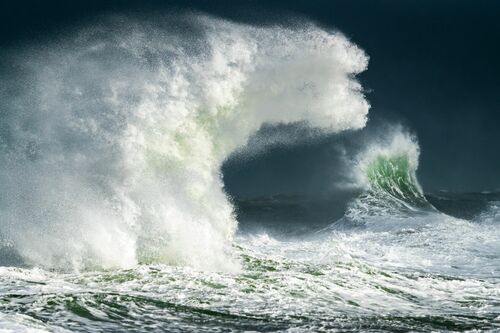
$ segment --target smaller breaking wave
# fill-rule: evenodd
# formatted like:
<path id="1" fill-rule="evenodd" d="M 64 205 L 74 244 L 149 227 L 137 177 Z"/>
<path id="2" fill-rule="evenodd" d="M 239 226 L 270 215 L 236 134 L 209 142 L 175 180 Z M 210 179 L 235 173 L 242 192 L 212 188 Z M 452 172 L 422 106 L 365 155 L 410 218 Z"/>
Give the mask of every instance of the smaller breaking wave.
<path id="1" fill-rule="evenodd" d="M 390 140 L 371 145 L 361 154 L 356 163 L 355 174 L 357 182 L 366 190 L 348 206 L 346 216 L 349 220 L 360 221 L 372 216 L 390 216 L 401 217 L 418 212 L 427 212 L 434 209 L 425 197 L 416 177 L 416 171 L 418 167 L 419 147 L 415 137 L 397 130 Z"/>

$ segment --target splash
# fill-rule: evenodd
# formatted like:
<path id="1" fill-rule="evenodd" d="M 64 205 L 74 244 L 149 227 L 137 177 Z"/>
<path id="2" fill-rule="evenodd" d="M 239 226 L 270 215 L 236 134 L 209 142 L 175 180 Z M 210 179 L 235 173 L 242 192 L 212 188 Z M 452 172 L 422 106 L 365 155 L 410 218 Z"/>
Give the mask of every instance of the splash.
<path id="1" fill-rule="evenodd" d="M 310 24 L 301 23 L 294 27 L 255 27 L 192 14 L 143 20 L 122 17 L 109 18 L 66 34 L 58 40 L 6 54 L 3 58 L 12 65 L 2 80 L 0 135 L 0 235 L 30 264 L 59 269 L 126 268 L 141 263 L 161 262 L 212 270 L 233 270 L 238 266 L 231 252 L 232 237 L 237 226 L 230 201 L 225 195 L 219 169 L 224 160 L 264 123 L 289 123 L 307 121 L 309 125 L 331 131 L 362 128 L 365 124 L 369 106 L 354 75 L 366 69 L 368 56 L 339 33 L 327 31 Z"/>

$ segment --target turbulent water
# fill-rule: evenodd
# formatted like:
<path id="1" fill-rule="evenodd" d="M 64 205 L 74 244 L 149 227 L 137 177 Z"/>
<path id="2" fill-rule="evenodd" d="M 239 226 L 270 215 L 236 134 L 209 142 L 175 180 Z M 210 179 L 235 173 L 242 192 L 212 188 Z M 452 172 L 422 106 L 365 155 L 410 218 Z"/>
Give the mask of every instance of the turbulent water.
<path id="1" fill-rule="evenodd" d="M 221 164 L 235 152 L 245 154 L 249 137 L 263 124 L 302 122 L 321 135 L 364 127 L 369 107 L 355 75 L 367 68 L 367 55 L 339 33 L 302 22 L 293 27 L 254 27 L 193 14 L 145 20 L 115 17 L 66 33 L 53 41 L 9 51 L 3 55 L 0 136 L 0 328 L 9 331 L 104 331 L 108 332 L 161 331 L 439 331 L 500 330 L 500 193 L 457 194 L 442 192 L 426 196 L 417 181 L 419 148 L 415 138 L 399 128 L 372 142 L 346 162 L 346 177 L 353 194 L 342 206 L 338 198 L 307 198 L 284 196 L 244 199 L 227 197 L 220 172 Z"/>

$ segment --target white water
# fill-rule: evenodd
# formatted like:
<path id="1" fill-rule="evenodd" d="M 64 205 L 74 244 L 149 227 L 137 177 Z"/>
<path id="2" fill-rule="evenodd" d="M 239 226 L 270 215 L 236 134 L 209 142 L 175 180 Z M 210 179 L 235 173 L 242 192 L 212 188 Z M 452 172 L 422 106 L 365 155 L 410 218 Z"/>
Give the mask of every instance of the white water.
<path id="1" fill-rule="evenodd" d="M 189 16 L 156 18 L 153 22 L 117 17 L 91 24 L 49 43 L 15 51 L 5 57 L 16 70 L 7 77 L 0 92 L 2 110 L 0 130 L 0 233 L 4 242 L 17 251 L 27 263 L 50 268 L 74 269 L 132 267 L 139 263 L 158 262 L 183 265 L 212 270 L 235 270 L 239 265 L 232 257 L 230 246 L 236 225 L 231 204 L 224 192 L 219 169 L 225 159 L 264 123 L 307 121 L 331 132 L 364 127 L 369 106 L 354 75 L 366 69 L 368 56 L 339 33 L 325 31 L 307 23 L 293 28 L 273 27 L 259 28 L 232 23 L 197 15 Z"/>

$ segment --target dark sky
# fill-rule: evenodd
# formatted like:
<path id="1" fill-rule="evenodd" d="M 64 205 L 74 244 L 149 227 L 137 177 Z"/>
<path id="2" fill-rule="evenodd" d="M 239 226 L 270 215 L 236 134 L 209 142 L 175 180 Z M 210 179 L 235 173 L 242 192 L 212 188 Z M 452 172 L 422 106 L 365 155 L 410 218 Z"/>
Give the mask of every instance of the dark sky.
<path id="1" fill-rule="evenodd" d="M 370 55 L 369 70 L 360 76 L 363 85 L 369 92 L 367 96 L 371 104 L 370 125 L 386 121 L 402 123 L 418 136 L 422 151 L 419 173 L 420 182 L 427 191 L 446 189 L 458 191 L 473 191 L 500 188 L 500 129 L 500 1 L 417 0 L 275 1 L 111 1 L 81 0 L 65 1 L 2 1 L 0 8 L 0 48 L 24 44 L 62 33 L 69 27 L 77 25 L 86 19 L 109 12 L 133 13 L 170 11 L 180 8 L 190 8 L 240 21 L 266 24 L 288 20 L 292 15 L 305 16 L 325 26 L 338 28 Z M 270 192 L 295 192 L 321 185 L 331 168 L 326 166 L 336 151 L 330 148 L 333 139 L 326 139 L 315 143 L 273 151 L 250 161 L 234 162 L 225 168 L 228 188 L 235 193 L 247 183 Z M 290 177 L 297 180 L 291 187 Z"/>

